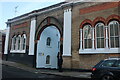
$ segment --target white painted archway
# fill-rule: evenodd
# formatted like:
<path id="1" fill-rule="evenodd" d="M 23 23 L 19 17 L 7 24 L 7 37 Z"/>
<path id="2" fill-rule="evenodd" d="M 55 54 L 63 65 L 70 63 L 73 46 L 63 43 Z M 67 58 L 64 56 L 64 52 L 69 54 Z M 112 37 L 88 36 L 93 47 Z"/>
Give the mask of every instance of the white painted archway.
<path id="1" fill-rule="evenodd" d="M 60 33 L 58 29 L 54 26 L 49 26 L 43 30 L 40 36 L 40 40 L 38 41 L 37 48 L 37 54 L 36 56 L 37 60 L 36 58 L 37 65 L 36 63 L 36 68 L 57 68 L 57 55 L 59 51 L 60 41 Z M 48 38 L 48 42 L 47 44 L 47 40 Z"/>

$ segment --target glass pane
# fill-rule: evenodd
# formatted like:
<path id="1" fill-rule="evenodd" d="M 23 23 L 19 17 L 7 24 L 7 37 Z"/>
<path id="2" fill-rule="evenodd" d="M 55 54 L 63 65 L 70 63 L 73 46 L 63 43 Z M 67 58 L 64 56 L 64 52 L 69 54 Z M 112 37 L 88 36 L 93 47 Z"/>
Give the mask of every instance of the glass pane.
<path id="1" fill-rule="evenodd" d="M 84 38 L 91 39 L 92 37 L 91 33 L 91 29 L 90 25 L 86 25 L 86 27 L 85 25 L 83 29 L 84 33 Z"/>
<path id="2" fill-rule="evenodd" d="M 88 48 L 92 48 L 92 40 L 90 39 L 88 39 Z"/>
<path id="3" fill-rule="evenodd" d="M 118 60 L 115 65 L 115 67 L 119 67 L 120 69 L 120 60 Z"/>
<path id="4" fill-rule="evenodd" d="M 100 38 L 97 38 L 97 48 L 100 48 Z"/>
<path id="5" fill-rule="evenodd" d="M 20 37 L 18 37 L 18 51 L 20 48 Z"/>
<path id="6" fill-rule="evenodd" d="M 50 36 L 49 38 L 48 36 L 46 44 L 48 46 L 50 46 L 51 40 Z"/>
<path id="7" fill-rule="evenodd" d="M 115 40 L 115 45 L 117 46 L 114 46 L 118 48 L 119 46 L 119 37 L 116 37 Z"/>
<path id="8" fill-rule="evenodd" d="M 104 64 L 100 65 L 103 67 L 112 67 L 115 62 L 115 60 L 108 60 L 102 63 Z"/>
<path id="9" fill-rule="evenodd" d="M 110 36 L 114 36 L 114 27 L 112 23 L 110 26 Z"/>
<path id="10" fill-rule="evenodd" d="M 14 51 L 16 47 L 16 36 L 14 39 Z"/>
<path id="11" fill-rule="evenodd" d="M 115 36 L 118 36 L 119 32 L 119 24 L 117 22 L 114 24 L 115 28 L 114 26 L 115 30 Z"/>
<path id="12" fill-rule="evenodd" d="M 111 48 L 114 48 L 114 37 L 112 37 L 110 38 Z"/>
<path id="13" fill-rule="evenodd" d="M 51 56 L 47 55 L 46 60 L 46 64 L 50 64 L 50 57 Z"/>
<path id="14" fill-rule="evenodd" d="M 100 30 L 98 26 L 96 28 L 96 37 L 100 37 Z"/>
<path id="15" fill-rule="evenodd" d="M 101 48 L 104 48 L 104 38 L 101 38 Z"/>
<path id="16" fill-rule="evenodd" d="M 98 23 L 96 27 L 96 37 L 104 37 L 104 24 L 102 23 Z"/>
<path id="17" fill-rule="evenodd" d="M 92 32 L 90 25 L 86 25 L 86 27 L 85 25 L 83 29 L 84 35 L 84 48 L 91 48 L 92 46 L 92 39 L 91 41 L 92 37 L 91 32 L 92 34 L 91 30 Z"/>
<path id="18" fill-rule="evenodd" d="M 104 37 L 104 29 L 103 24 L 100 28 L 100 29 L 101 36 L 99 37 Z"/>
<path id="19" fill-rule="evenodd" d="M 88 29 L 88 37 L 86 38 L 91 39 L 92 38 L 91 31 L 92 33 L 90 26 Z"/>
<path id="20" fill-rule="evenodd" d="M 87 39 L 85 39 L 84 42 L 84 47 L 87 48 Z"/>
<path id="21" fill-rule="evenodd" d="M 84 31 L 84 38 L 87 38 L 88 34 L 88 27 L 86 26 L 85 25 L 83 29 Z"/>

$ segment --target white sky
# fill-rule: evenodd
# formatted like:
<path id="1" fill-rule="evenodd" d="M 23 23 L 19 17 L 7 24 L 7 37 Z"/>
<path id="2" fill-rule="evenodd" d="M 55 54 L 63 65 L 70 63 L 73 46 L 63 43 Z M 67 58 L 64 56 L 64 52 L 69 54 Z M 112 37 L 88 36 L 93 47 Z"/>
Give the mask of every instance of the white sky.
<path id="1" fill-rule="evenodd" d="M 65 0 L 0 0 L 0 30 L 6 29 L 6 23 L 4 23 L 8 21 L 7 20 L 23 14 L 30 12 L 34 10 L 40 9 L 54 4 L 64 1 Z M 15 7 L 18 6 L 17 10 L 16 8 L 17 12 L 15 14 Z"/>

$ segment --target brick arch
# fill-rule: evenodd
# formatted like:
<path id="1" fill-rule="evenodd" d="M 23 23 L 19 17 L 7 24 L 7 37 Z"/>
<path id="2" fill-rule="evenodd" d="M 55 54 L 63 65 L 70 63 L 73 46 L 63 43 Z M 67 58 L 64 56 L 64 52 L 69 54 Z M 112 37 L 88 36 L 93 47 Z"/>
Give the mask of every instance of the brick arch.
<path id="1" fill-rule="evenodd" d="M 21 35 L 23 34 L 21 32 L 17 32 L 13 34 L 12 37 L 14 36 L 18 37 L 16 36 Z"/>
<path id="2" fill-rule="evenodd" d="M 105 21 L 106 23 L 106 20 L 102 17 L 98 17 L 93 20 L 93 24 L 94 28 L 95 26 L 98 22 L 101 22 L 105 24 L 106 25 Z"/>
<path id="3" fill-rule="evenodd" d="M 91 20 L 89 19 L 84 20 L 81 24 L 80 27 L 81 28 L 83 28 L 85 24 L 91 24 L 89 25 L 93 26 L 93 24 Z"/>
<path id="4" fill-rule="evenodd" d="M 27 34 L 25 33 L 23 33 L 22 32 L 21 37 L 25 34 L 27 37 Z"/>
<path id="5" fill-rule="evenodd" d="M 62 32 L 63 34 L 62 30 L 62 26 L 58 19 L 57 19 L 54 17 L 53 17 L 49 16 L 51 17 L 47 17 L 40 23 L 38 28 L 36 32 L 36 38 L 35 36 L 36 40 L 39 40 L 40 38 L 40 36 L 43 30 L 47 27 L 48 27 L 52 25 L 56 27 L 59 31 L 62 38 Z"/>
<path id="6" fill-rule="evenodd" d="M 120 16 L 113 14 L 114 15 L 110 15 L 106 20 L 106 25 L 108 25 L 110 21 L 115 20 L 117 20 L 120 24 Z"/>
<path id="7" fill-rule="evenodd" d="M 18 36 L 14 33 L 11 37 L 13 38 L 14 36 Z"/>
<path id="8" fill-rule="evenodd" d="M 27 32 L 25 31 L 23 31 L 21 35 L 22 36 L 25 34 L 27 37 Z"/>

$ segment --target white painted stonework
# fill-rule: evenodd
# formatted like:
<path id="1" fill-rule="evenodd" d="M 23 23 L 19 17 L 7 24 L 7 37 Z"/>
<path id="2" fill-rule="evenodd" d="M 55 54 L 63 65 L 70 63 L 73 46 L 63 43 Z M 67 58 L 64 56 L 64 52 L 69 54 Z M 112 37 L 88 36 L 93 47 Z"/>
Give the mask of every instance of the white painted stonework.
<path id="1" fill-rule="evenodd" d="M 64 10 L 64 26 L 63 39 L 63 56 L 71 56 L 71 30 L 72 22 L 71 24 L 72 20 L 72 14 L 71 9 L 68 9 Z"/>
<path id="2" fill-rule="evenodd" d="M 48 26 L 48 27 L 44 29 L 40 36 L 40 39 L 37 44 L 37 50 L 36 61 L 37 65 L 36 63 L 36 68 L 57 68 L 57 55 L 59 51 L 60 43 L 59 45 L 60 39 L 60 33 L 56 27 L 54 26 Z M 49 36 L 51 39 L 51 41 L 50 46 L 46 45 L 47 39 Z M 48 64 L 46 64 L 46 58 L 48 54 L 50 57 L 50 63 Z"/>
<path id="3" fill-rule="evenodd" d="M 29 55 L 34 55 L 34 46 L 35 34 L 36 22 L 36 18 L 35 17 L 31 19 L 30 34 L 29 47 Z"/>
<path id="4" fill-rule="evenodd" d="M 83 49 L 82 46 L 82 34 L 83 36 L 82 32 L 83 32 L 81 28 L 80 30 L 80 49 L 82 50 Z"/>
<path id="5" fill-rule="evenodd" d="M 105 26 L 105 33 L 106 31 L 105 35 L 106 34 L 105 38 L 106 48 L 108 48 L 108 26 Z"/>
<path id="6" fill-rule="evenodd" d="M 4 49 L 4 54 L 8 54 L 8 47 L 9 39 L 10 27 L 11 26 L 7 25 L 7 29 L 5 41 L 5 49 L 4 47 L 5 51 Z"/>

